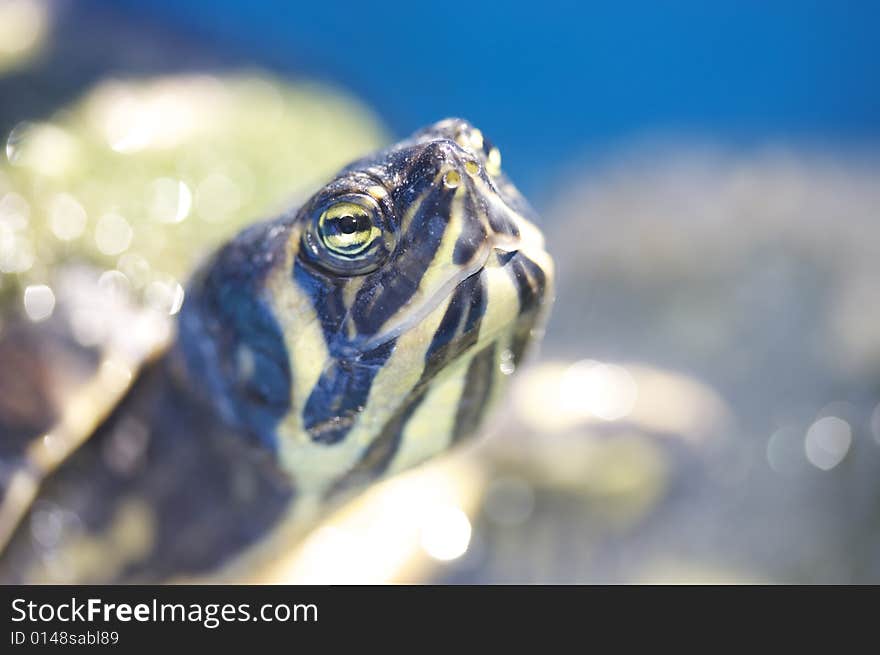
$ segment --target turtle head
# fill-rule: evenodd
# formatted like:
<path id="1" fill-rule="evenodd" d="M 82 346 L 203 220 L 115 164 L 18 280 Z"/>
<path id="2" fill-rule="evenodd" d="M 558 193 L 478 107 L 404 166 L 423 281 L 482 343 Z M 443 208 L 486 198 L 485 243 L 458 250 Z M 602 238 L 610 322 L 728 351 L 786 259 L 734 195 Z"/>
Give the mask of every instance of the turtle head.
<path id="1" fill-rule="evenodd" d="M 498 149 L 465 120 L 451 119 L 436 124 L 395 145 L 349 165 L 293 214 L 247 229 L 219 251 L 194 279 L 181 316 L 180 344 L 192 379 L 228 421 L 254 436 L 276 453 L 282 466 L 302 485 L 326 491 L 416 464 L 474 431 L 507 375 L 512 372 L 548 307 L 552 266 L 529 206 L 503 173 Z"/>

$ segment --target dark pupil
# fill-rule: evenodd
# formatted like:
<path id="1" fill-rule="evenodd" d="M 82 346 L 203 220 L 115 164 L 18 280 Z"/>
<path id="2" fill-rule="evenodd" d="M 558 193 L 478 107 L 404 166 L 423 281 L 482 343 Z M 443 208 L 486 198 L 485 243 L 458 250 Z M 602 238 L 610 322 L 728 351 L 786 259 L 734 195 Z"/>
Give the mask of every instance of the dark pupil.
<path id="1" fill-rule="evenodd" d="M 356 216 L 346 215 L 338 218 L 338 227 L 340 232 L 344 234 L 351 234 L 357 232 L 366 230 L 368 228 L 367 224 L 367 220 L 365 216 Z"/>

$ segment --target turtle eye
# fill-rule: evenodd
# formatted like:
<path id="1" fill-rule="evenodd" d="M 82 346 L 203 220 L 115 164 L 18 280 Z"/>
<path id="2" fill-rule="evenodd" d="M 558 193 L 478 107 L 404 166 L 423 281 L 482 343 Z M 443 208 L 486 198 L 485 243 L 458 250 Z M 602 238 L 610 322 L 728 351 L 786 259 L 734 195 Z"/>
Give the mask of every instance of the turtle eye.
<path id="1" fill-rule="evenodd" d="M 393 232 L 387 227 L 387 221 L 381 208 L 372 196 L 354 193 L 337 197 L 320 204 L 314 211 L 310 225 L 303 234 L 303 245 L 308 258 L 320 267 L 341 275 L 361 275 L 376 269 L 384 262 L 393 248 L 395 240 Z"/>
<path id="2" fill-rule="evenodd" d="M 354 202 L 342 201 L 329 205 L 320 215 L 318 221 L 318 230 L 319 236 L 325 247 L 334 254 L 347 257 L 356 257 L 367 250 L 382 234 L 382 230 L 377 226 L 374 213 L 371 209 Z"/>

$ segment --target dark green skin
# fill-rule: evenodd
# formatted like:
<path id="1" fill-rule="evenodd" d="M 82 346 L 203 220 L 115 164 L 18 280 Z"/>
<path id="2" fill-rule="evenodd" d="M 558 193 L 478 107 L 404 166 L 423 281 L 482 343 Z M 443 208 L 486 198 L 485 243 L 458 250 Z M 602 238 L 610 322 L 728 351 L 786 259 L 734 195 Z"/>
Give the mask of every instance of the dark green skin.
<path id="1" fill-rule="evenodd" d="M 134 491 L 153 511 L 154 541 L 149 554 L 117 571 L 104 571 L 98 579 L 77 582 L 131 583 L 206 575 L 259 539 L 277 521 L 294 494 L 287 477 L 280 473 L 270 454 L 244 440 L 207 409 L 170 373 L 171 354 L 148 366 L 121 403 L 97 432 L 44 483 L 37 503 L 26 514 L 0 560 L 0 583 L 27 583 L 35 570 L 39 579 L 53 579 L 42 562 L 53 553 L 32 536 L 34 513 L 48 508 L 72 513 L 80 520 L 76 529 L 62 531 L 58 545 L 63 551 L 65 538 L 79 539 L 86 533 L 101 540 L 121 505 Z M 114 470 L 105 460 L 114 440 L 126 439 L 126 431 L 150 432 L 145 448 L 128 470 Z"/>

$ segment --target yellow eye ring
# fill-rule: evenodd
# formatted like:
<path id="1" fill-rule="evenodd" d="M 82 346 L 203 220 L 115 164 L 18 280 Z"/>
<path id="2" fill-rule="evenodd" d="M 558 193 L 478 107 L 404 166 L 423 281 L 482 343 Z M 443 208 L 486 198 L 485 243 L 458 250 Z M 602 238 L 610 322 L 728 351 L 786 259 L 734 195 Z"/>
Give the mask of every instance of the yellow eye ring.
<path id="1" fill-rule="evenodd" d="M 357 256 L 365 251 L 382 235 L 382 231 L 376 224 L 374 212 L 358 203 L 347 201 L 339 201 L 326 208 L 321 214 L 318 221 L 318 233 L 325 247 L 334 254 L 349 257 Z"/>
<path id="2" fill-rule="evenodd" d="M 334 274 L 347 276 L 362 275 L 377 269 L 383 264 L 395 247 L 395 234 L 393 224 L 389 224 L 390 213 L 374 196 L 360 193 L 351 193 L 318 200 L 309 211 L 310 220 L 301 238 L 302 252 L 309 262 Z"/>

